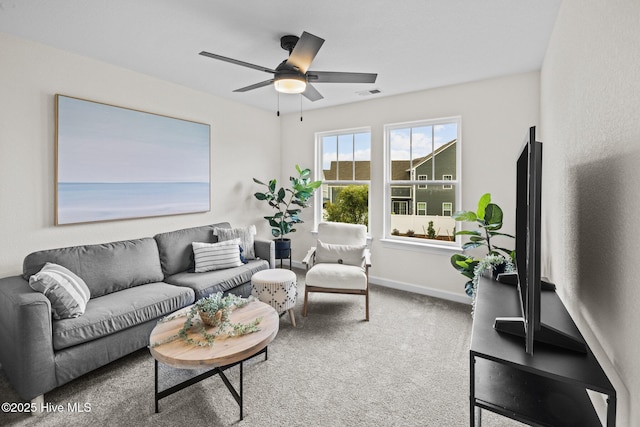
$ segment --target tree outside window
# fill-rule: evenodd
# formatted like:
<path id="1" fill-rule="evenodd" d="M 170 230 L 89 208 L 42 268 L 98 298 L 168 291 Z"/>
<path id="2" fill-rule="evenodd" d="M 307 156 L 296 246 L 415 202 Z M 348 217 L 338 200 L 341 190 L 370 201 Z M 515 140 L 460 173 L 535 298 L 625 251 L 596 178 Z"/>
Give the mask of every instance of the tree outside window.
<path id="1" fill-rule="evenodd" d="M 368 185 L 349 185 L 336 190 L 337 194 L 334 202 L 326 201 L 324 208 L 324 220 L 329 221 L 368 225 L 369 203 L 368 205 L 369 189 Z"/>

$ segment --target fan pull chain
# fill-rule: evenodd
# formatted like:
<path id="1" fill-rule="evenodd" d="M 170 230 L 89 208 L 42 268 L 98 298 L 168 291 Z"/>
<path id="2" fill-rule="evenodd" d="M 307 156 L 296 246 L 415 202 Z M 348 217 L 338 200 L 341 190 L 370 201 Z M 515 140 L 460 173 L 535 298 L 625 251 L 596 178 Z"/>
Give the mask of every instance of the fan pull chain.
<path id="1" fill-rule="evenodd" d="M 302 110 L 302 93 L 300 96 L 300 119 L 301 123 L 303 121 Z"/>
<path id="2" fill-rule="evenodd" d="M 280 96 L 280 92 L 277 92 L 277 115 L 279 118 L 280 114 L 279 107 Z"/>

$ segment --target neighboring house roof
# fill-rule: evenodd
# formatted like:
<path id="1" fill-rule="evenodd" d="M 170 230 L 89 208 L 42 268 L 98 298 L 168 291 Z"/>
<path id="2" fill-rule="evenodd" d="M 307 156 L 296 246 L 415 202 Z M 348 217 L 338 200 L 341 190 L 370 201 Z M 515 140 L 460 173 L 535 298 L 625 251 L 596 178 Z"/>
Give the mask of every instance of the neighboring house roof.
<path id="1" fill-rule="evenodd" d="M 428 155 L 414 159 L 412 164 L 409 160 L 400 160 L 392 161 L 391 180 L 411 180 L 411 169 L 415 169 L 431 159 L 433 155 L 437 155 L 443 152 L 447 149 L 455 145 L 457 139 L 453 139 L 435 150 L 435 153 L 429 153 Z"/>
<path id="2" fill-rule="evenodd" d="M 331 181 L 338 180 L 370 180 L 370 161 L 332 161 L 328 170 L 323 170 L 323 180 Z M 411 180 L 411 162 L 408 160 L 393 160 L 391 167 L 391 180 Z M 413 169 L 430 160 L 433 155 L 437 155 L 456 144 L 456 139 L 454 139 L 435 150 L 435 153 L 431 153 L 427 155 L 413 160 Z M 340 173 L 340 178 L 336 177 L 338 169 Z M 354 163 L 355 165 L 355 179 L 353 173 Z"/>
<path id="3" fill-rule="evenodd" d="M 437 155 L 449 148 L 453 146 L 456 142 L 456 139 L 453 139 L 435 150 L 435 153 L 431 153 L 426 156 L 419 158 L 414 160 L 413 167 L 414 169 L 418 167 L 422 164 L 431 159 L 433 155 Z"/>
<path id="4" fill-rule="evenodd" d="M 332 161 L 328 170 L 323 170 L 323 180 L 370 180 L 370 161 Z M 354 175 L 354 162 L 355 164 L 355 178 Z M 340 175 L 338 176 L 338 170 Z"/>

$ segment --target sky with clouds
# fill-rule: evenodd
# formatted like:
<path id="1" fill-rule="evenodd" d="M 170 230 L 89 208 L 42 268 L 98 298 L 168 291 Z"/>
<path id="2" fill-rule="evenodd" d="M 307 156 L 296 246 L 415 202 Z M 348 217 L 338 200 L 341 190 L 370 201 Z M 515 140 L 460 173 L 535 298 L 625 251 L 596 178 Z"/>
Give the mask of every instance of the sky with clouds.
<path id="1" fill-rule="evenodd" d="M 457 123 L 441 124 L 441 125 L 394 129 L 390 131 L 390 155 L 392 160 L 404 160 L 415 159 L 428 154 L 457 137 Z M 371 138 L 369 133 L 356 133 L 354 134 L 323 136 L 323 169 L 329 169 L 331 161 L 357 160 L 371 160 Z"/>

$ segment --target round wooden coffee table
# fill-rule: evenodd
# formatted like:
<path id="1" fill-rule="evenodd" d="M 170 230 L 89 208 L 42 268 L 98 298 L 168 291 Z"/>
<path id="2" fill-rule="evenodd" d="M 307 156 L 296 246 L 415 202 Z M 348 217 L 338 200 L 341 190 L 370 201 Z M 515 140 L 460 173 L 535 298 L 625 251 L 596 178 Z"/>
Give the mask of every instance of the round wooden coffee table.
<path id="1" fill-rule="evenodd" d="M 151 333 L 150 338 L 150 351 L 155 360 L 155 410 L 157 414 L 159 400 L 213 375 L 219 375 L 239 405 L 240 409 L 240 419 L 243 420 L 243 410 L 242 399 L 243 383 L 242 362 L 263 353 L 268 357 L 267 346 L 276 337 L 279 327 L 279 317 L 276 311 L 270 305 L 254 300 L 243 307 L 232 311 L 229 319 L 231 323 L 240 323 L 245 324 L 253 321 L 258 317 L 262 318 L 259 325 L 260 331 L 237 337 L 222 336 L 215 339 L 213 346 L 200 347 L 189 344 L 178 338 L 170 342 L 156 346 L 154 344 L 174 335 L 181 329 L 186 318 L 182 316 L 166 322 L 158 323 Z M 178 369 L 191 369 L 208 367 L 212 369 L 191 379 L 162 391 L 158 391 L 158 362 Z M 240 364 L 240 389 L 239 394 L 228 380 L 223 371 Z M 192 307 L 186 307 L 173 314 L 186 313 Z M 218 327 L 207 327 L 207 333 L 213 333 Z M 196 333 L 189 333 L 195 339 L 202 338 Z"/>

